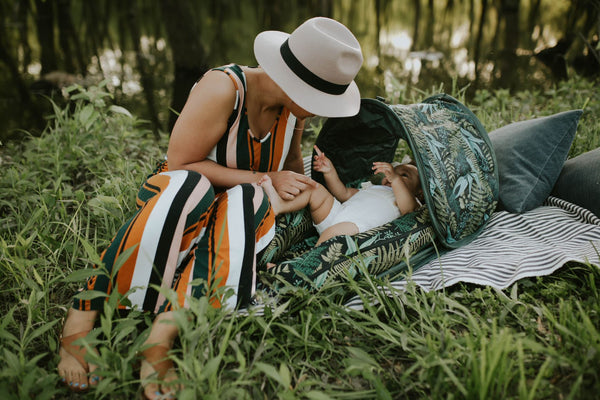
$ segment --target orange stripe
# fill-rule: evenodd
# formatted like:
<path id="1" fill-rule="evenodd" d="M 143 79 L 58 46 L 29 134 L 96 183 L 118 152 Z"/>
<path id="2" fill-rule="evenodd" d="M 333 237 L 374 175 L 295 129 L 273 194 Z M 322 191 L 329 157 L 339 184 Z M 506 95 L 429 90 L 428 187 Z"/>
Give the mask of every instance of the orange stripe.
<path id="1" fill-rule="evenodd" d="M 270 156 L 271 160 L 270 165 L 272 170 L 277 170 L 281 160 L 286 137 L 286 129 L 288 124 L 288 120 L 290 112 L 287 108 L 284 108 L 279 120 L 276 133 L 273 142 Z"/>
<path id="2" fill-rule="evenodd" d="M 227 194 L 223 193 L 217 200 L 217 206 L 215 211 L 215 222 L 213 226 L 213 231 L 209 233 L 214 240 L 210 245 L 216 246 L 209 249 L 209 268 L 208 275 L 210 300 L 213 307 L 217 308 L 221 307 L 221 302 L 219 297 L 215 296 L 215 292 L 217 288 L 223 287 L 226 283 L 229 272 L 229 252 L 230 250 L 229 237 L 227 226 L 227 217 L 228 201 Z"/>
<path id="3" fill-rule="evenodd" d="M 175 285 L 175 290 L 177 294 L 177 300 L 180 307 L 185 307 L 185 299 L 187 294 L 187 290 L 189 286 L 190 276 L 193 270 L 195 261 L 195 254 L 193 254 L 189 262 L 184 269 L 182 273 L 179 277 L 177 282 Z"/>
<path id="4" fill-rule="evenodd" d="M 123 251 L 140 243 L 142 236 L 148 220 L 160 196 L 154 196 L 143 206 L 136 218 L 134 223 L 130 226 L 130 230 L 125 239 L 126 241 L 120 247 Z M 133 274 L 139 249 L 138 245 L 131 255 L 122 266 L 117 275 L 117 282 L 120 293 L 126 293 L 130 288 Z M 161 188 L 161 192 L 168 184 L 171 178 L 166 175 L 156 175 L 151 178 L 152 184 Z M 120 250 L 116 257 L 121 254 Z"/>
<path id="5" fill-rule="evenodd" d="M 275 215 L 270 205 L 266 213 L 256 230 L 257 242 L 261 238 L 265 236 L 274 227 L 275 223 Z"/>

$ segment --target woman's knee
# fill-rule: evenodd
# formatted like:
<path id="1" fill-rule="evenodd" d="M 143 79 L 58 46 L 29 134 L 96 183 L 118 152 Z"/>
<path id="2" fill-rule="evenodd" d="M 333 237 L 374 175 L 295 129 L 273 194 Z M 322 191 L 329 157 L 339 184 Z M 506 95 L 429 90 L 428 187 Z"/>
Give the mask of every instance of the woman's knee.
<path id="1" fill-rule="evenodd" d="M 168 189 L 172 189 L 177 192 L 177 196 L 182 197 L 188 197 L 192 196 L 202 198 L 206 198 L 210 197 L 210 201 L 214 200 L 215 195 L 213 186 L 207 178 L 198 172 L 186 170 L 176 170 L 164 172 L 151 176 L 142 186 L 138 195 L 138 199 L 144 203 L 156 196 L 165 193 Z"/>

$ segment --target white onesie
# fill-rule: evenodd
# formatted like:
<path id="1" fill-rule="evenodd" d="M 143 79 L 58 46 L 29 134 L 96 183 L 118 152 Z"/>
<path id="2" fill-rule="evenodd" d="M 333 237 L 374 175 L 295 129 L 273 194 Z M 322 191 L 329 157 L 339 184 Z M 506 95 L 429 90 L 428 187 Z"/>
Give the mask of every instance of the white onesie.
<path id="1" fill-rule="evenodd" d="M 320 224 L 314 224 L 319 234 L 329 227 L 341 222 L 352 222 L 357 226 L 360 233 L 389 222 L 401 216 L 401 214 L 395 202 L 395 197 L 391 187 L 382 185 L 371 185 L 361 189 L 344 203 L 340 203 L 337 199 L 334 199 L 334 203 L 327 217 Z"/>

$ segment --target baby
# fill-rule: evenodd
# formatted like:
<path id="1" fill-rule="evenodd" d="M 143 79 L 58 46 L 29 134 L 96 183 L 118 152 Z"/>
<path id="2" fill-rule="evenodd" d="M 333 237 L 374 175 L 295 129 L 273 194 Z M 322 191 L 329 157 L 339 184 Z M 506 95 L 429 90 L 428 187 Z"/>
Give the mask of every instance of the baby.
<path id="1" fill-rule="evenodd" d="M 292 200 L 283 200 L 276 192 L 269 177 L 265 175 L 259 182 L 269 197 L 272 208 L 276 215 L 301 209 L 309 205 L 313 222 L 320 236 L 317 245 L 337 235 L 353 235 L 387 223 L 400 216 L 416 210 L 421 204 L 419 200 L 422 194 L 417 167 L 411 164 L 402 164 L 394 166 L 385 162 L 374 162 L 372 168 L 375 174 L 384 173 L 381 185 L 366 185 L 367 187 L 360 189 L 346 187 L 339 177 L 331 161 L 315 146 L 316 154 L 314 158 L 313 169 L 323 174 L 327 188 L 319 184 L 304 191 Z"/>

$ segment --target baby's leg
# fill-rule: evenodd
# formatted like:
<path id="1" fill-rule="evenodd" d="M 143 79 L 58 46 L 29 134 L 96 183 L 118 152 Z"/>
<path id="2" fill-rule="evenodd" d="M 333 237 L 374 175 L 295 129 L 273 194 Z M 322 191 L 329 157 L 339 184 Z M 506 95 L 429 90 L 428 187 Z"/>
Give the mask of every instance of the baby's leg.
<path id="1" fill-rule="evenodd" d="M 272 184 L 270 177 L 265 174 L 258 183 L 266 192 L 272 207 L 276 215 L 299 210 L 309 205 L 313 221 L 317 224 L 321 222 L 326 218 L 330 211 L 334 201 L 334 197 L 329 193 L 325 187 L 319 184 L 316 186 L 310 186 L 299 194 L 292 200 L 285 200 L 280 197 Z"/>
<path id="2" fill-rule="evenodd" d="M 359 229 L 358 229 L 357 225 L 351 222 L 341 222 L 331 226 L 323 231 L 320 236 L 315 246 L 316 246 L 329 239 L 335 236 L 342 235 L 353 235 L 359 233 Z"/>
<path id="3" fill-rule="evenodd" d="M 310 189 L 306 190 L 302 192 L 292 200 L 285 200 L 281 198 L 272 184 L 271 178 L 267 175 L 264 175 L 259 181 L 258 183 L 265 191 L 269 199 L 270 203 L 275 215 L 279 215 L 285 213 L 293 211 L 297 211 L 305 207 L 309 204 L 310 197 L 309 193 Z"/>

